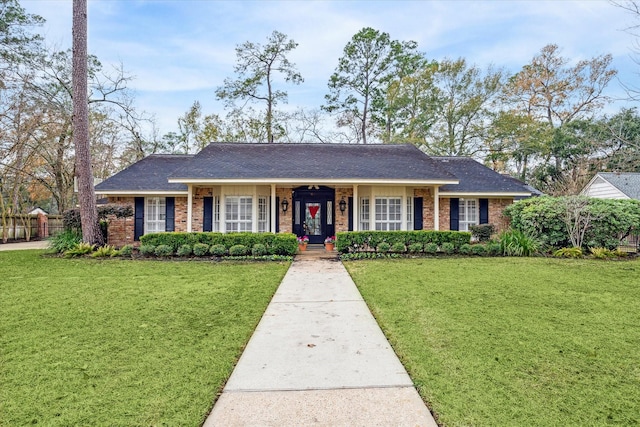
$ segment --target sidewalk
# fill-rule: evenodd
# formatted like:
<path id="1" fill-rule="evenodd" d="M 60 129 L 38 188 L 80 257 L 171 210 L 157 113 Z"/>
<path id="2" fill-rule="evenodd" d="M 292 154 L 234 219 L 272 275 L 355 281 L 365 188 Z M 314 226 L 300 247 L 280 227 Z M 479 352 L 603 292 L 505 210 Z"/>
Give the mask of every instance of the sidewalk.
<path id="1" fill-rule="evenodd" d="M 40 241 L 21 242 L 15 243 L 0 243 L 0 251 L 20 250 L 39 249 L 46 249 L 48 246 L 48 241 L 44 240 Z"/>
<path id="2" fill-rule="evenodd" d="M 436 426 L 435 422 L 413 386 L 409 377 L 369 311 L 352 280 L 340 262 L 320 258 L 302 259 L 298 256 L 287 273 L 254 333 L 204 426 L 299 426 L 304 425 L 331 426 Z"/>

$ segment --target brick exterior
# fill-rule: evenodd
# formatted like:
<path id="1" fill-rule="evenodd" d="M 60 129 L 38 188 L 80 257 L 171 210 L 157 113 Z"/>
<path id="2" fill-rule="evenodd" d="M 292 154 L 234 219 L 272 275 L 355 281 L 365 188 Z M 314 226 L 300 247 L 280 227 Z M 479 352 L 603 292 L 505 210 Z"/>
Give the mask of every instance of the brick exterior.
<path id="1" fill-rule="evenodd" d="M 348 231 L 348 227 L 349 217 L 351 215 L 348 204 L 344 213 L 341 212 L 339 208 L 339 203 L 343 196 L 346 203 L 348 201 L 349 197 L 353 197 L 353 187 L 339 187 L 335 189 L 334 219 L 335 231 L 336 233 L 340 232 L 344 232 Z"/>
<path id="2" fill-rule="evenodd" d="M 134 225 L 135 219 L 134 217 L 126 218 L 117 218 L 114 216 L 107 217 L 108 223 L 107 243 L 116 247 L 119 248 L 126 245 L 139 244 L 139 242 L 134 242 Z M 134 210 L 135 202 L 135 197 L 108 197 L 108 203 L 123 206 L 130 206 Z"/>
<path id="3" fill-rule="evenodd" d="M 213 197 L 213 188 L 195 188 L 192 198 L 192 232 L 203 232 L 204 201 L 204 197 Z M 186 232 L 186 225 L 184 230 Z M 185 207 L 186 205 L 186 199 L 185 201 Z M 185 215 L 186 218 L 186 212 Z"/>
<path id="4" fill-rule="evenodd" d="M 180 232 L 187 232 L 187 197 L 175 197 L 175 231 Z"/>
<path id="5" fill-rule="evenodd" d="M 423 228 L 425 230 L 434 230 L 434 200 L 432 190 L 428 188 L 419 188 L 414 190 L 414 197 L 423 197 L 423 203 L 422 216 Z"/>
<path id="6" fill-rule="evenodd" d="M 280 233 L 292 233 L 293 217 L 293 213 L 294 207 L 293 203 L 292 194 L 293 189 L 291 187 L 283 188 L 278 187 L 276 190 L 276 196 L 281 204 L 285 197 L 289 204 L 288 210 L 286 212 L 282 212 L 281 206 L 277 206 L 279 214 L 279 223 L 278 225 Z"/>
<path id="7" fill-rule="evenodd" d="M 489 223 L 495 226 L 496 233 L 506 230 L 509 226 L 509 221 L 503 214 L 504 209 L 508 206 L 513 203 L 513 199 L 489 199 Z"/>
<path id="8" fill-rule="evenodd" d="M 450 231 L 450 198 L 440 198 L 439 205 L 439 216 L 440 214 L 439 221 L 440 221 L 439 226 L 439 230 L 444 231 Z"/>

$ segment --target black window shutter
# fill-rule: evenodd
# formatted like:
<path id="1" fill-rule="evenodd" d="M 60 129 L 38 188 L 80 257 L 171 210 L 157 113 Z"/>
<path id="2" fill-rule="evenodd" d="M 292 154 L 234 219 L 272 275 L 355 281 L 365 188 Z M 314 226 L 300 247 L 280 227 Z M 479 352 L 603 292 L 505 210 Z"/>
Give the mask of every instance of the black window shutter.
<path id="1" fill-rule="evenodd" d="M 450 230 L 455 231 L 459 230 L 459 198 L 450 198 Z"/>
<path id="2" fill-rule="evenodd" d="M 170 232 L 175 231 L 175 197 L 166 197 L 165 202 L 166 209 L 165 222 L 165 231 Z"/>
<path id="3" fill-rule="evenodd" d="M 280 204 L 280 199 L 281 198 L 277 197 L 275 199 L 276 208 L 275 223 L 275 233 L 279 233 L 279 228 Z"/>
<path id="4" fill-rule="evenodd" d="M 348 231 L 353 231 L 354 229 L 354 211 L 353 206 L 354 200 L 353 202 L 353 197 L 348 197 Z"/>
<path id="5" fill-rule="evenodd" d="M 479 224 L 488 224 L 489 222 L 489 199 L 479 199 Z"/>
<path id="6" fill-rule="evenodd" d="M 135 197 L 134 212 L 134 216 L 135 220 L 134 225 L 134 240 L 138 242 L 140 238 L 144 233 L 144 207 L 145 203 L 144 201 L 144 197 Z"/>
<path id="7" fill-rule="evenodd" d="M 213 197 L 207 196 L 203 198 L 203 232 L 211 232 L 213 228 Z"/>
<path id="8" fill-rule="evenodd" d="M 422 217 L 423 209 L 423 197 L 414 197 L 413 202 L 414 230 L 423 230 L 423 215 Z"/>

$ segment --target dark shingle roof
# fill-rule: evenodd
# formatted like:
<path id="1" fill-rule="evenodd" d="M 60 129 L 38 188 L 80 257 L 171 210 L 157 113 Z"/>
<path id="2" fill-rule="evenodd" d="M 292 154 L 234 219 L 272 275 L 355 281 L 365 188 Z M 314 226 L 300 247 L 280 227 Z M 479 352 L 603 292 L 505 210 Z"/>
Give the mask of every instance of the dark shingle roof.
<path id="1" fill-rule="evenodd" d="M 174 179 L 368 179 L 401 180 L 454 180 L 457 179 L 437 162 L 412 145 L 359 145 L 337 144 L 259 144 L 237 143 L 213 143 L 206 147 L 189 162 L 169 175 Z"/>
<path id="2" fill-rule="evenodd" d="M 640 173 L 627 173 L 605 172 L 600 172 L 599 175 L 627 196 L 632 199 L 640 200 Z"/>
<path id="3" fill-rule="evenodd" d="M 475 193 L 531 193 L 524 183 L 496 172 L 469 157 L 432 157 L 460 180 L 459 184 L 448 184 L 440 187 L 440 192 Z"/>
<path id="4" fill-rule="evenodd" d="M 151 155 L 139 161 L 102 182 L 96 186 L 96 192 L 123 191 L 168 191 L 187 192 L 187 187 L 185 184 L 169 183 L 168 178 L 171 173 L 178 168 L 188 163 L 193 157 L 193 155 Z"/>

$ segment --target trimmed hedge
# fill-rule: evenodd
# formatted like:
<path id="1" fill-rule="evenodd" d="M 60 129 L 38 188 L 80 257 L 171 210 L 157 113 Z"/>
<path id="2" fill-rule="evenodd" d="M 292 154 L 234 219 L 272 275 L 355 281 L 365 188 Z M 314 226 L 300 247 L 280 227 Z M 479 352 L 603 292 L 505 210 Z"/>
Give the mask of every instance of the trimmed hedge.
<path id="1" fill-rule="evenodd" d="M 388 243 L 389 248 L 396 247 L 413 248 L 412 253 L 422 247 L 424 251 L 425 246 L 430 249 L 435 245 L 440 248 L 446 243 L 447 249 L 451 244 L 456 252 L 461 246 L 470 243 L 471 232 L 447 231 L 419 230 L 417 231 L 361 231 L 343 232 L 337 234 L 336 249 L 341 253 L 347 253 L 366 252 L 373 251 L 380 247 L 381 242 L 386 244 L 381 247 L 385 248 Z"/>
<path id="2" fill-rule="evenodd" d="M 142 245 L 150 245 L 154 246 L 165 245 L 170 246 L 175 254 L 182 245 L 191 245 L 195 249 L 195 244 L 206 244 L 208 248 L 217 245 L 223 245 L 227 253 L 232 246 L 241 245 L 251 249 L 256 245 L 264 245 L 267 255 L 286 255 L 291 256 L 295 254 L 298 246 L 295 234 L 289 233 L 274 234 L 272 233 L 230 233 L 226 234 L 214 232 L 162 232 L 142 235 L 140 239 Z"/>

